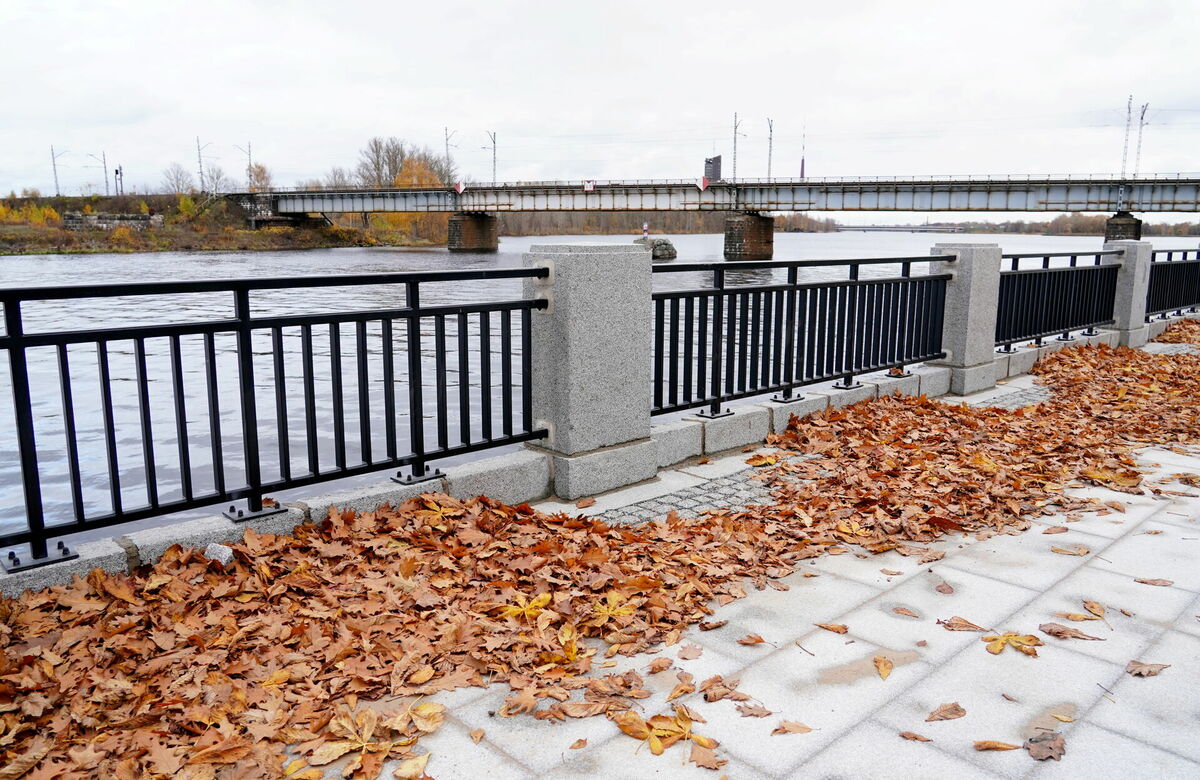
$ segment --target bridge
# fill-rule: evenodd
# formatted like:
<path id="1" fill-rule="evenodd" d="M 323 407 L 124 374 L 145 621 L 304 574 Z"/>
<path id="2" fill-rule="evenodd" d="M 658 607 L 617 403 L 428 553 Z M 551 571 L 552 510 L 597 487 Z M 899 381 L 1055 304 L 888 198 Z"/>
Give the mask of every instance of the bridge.
<path id="1" fill-rule="evenodd" d="M 880 232 L 903 233 L 959 233 L 964 232 L 964 228 L 957 225 L 839 225 L 836 230 L 840 232 Z"/>
<path id="2" fill-rule="evenodd" d="M 1127 212 L 1200 212 L 1200 174 L 1168 174 L 1133 178 L 1108 175 L 883 177 L 756 179 L 710 182 L 700 179 L 609 181 L 541 181 L 485 184 L 467 183 L 445 188 L 285 189 L 230 195 L 256 216 L 389 212 L 450 213 L 450 251 L 495 251 L 498 245 L 497 214 L 512 212 L 567 211 L 731 211 L 726 227 L 725 255 L 729 259 L 770 259 L 773 253 L 773 221 L 769 213 L 821 211 L 994 212 L 1104 212 L 1117 214 L 1109 225 L 1110 238 L 1140 237 L 1140 222 Z"/>

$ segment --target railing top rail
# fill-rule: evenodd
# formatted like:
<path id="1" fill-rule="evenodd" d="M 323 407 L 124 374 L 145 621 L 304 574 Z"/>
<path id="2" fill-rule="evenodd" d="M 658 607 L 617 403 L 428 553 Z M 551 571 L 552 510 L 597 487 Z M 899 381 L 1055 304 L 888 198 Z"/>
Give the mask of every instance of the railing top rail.
<path id="1" fill-rule="evenodd" d="M 653 273 L 670 273 L 747 270 L 756 269 L 784 269 L 806 267 L 852 266 L 863 265 L 916 263 L 955 260 L 954 256 L 918 256 L 883 258 L 829 259 L 782 261 L 716 261 L 701 263 L 656 263 L 651 265 Z"/>
<path id="2" fill-rule="evenodd" d="M 0 288 L 0 301 L 5 303 L 32 300 L 51 300 L 163 294 L 218 292 L 372 285 L 485 280 L 515 278 L 545 278 L 549 273 L 548 268 L 499 268 L 495 269 L 428 271 L 323 276 L 271 277 L 237 279 L 148 282 L 97 285 L 72 285 L 14 288 Z"/>
<path id="3" fill-rule="evenodd" d="M 1080 251 L 1058 252 L 1043 252 L 1023 253 L 1003 254 L 1001 258 L 1008 259 L 1040 258 L 1038 259 L 1065 257 L 1088 257 L 1111 256 L 1122 254 L 1122 250 L 1084 250 Z"/>
<path id="4" fill-rule="evenodd" d="M 1175 262 L 1185 262 L 1200 261 L 1200 249 L 1189 249 L 1182 248 L 1178 249 L 1170 249 L 1152 250 L 1151 257 L 1152 262 L 1162 262 L 1166 261 Z M 1181 256 L 1178 260 L 1174 259 L 1177 254 Z"/>
<path id="5" fill-rule="evenodd" d="M 1092 265 L 1066 266 L 1010 269 L 1001 270 L 1001 276 L 1018 275 L 1027 275 L 1057 273 L 1086 272 L 1098 273 L 1105 272 L 1116 273 L 1121 266 L 1114 264 L 1096 264 Z"/>

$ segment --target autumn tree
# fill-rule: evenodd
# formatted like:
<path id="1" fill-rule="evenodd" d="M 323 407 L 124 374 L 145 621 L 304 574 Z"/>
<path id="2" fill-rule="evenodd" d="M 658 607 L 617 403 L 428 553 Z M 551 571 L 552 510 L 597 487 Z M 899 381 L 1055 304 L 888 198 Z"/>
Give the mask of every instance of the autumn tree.
<path id="1" fill-rule="evenodd" d="M 190 172 L 178 163 L 174 162 L 164 169 L 162 187 L 166 193 L 178 195 L 195 191 L 195 183 Z"/>
<path id="2" fill-rule="evenodd" d="M 408 155 L 408 150 L 403 141 L 395 137 L 383 138 L 373 136 L 359 153 L 359 161 L 355 169 L 355 176 L 360 186 L 367 187 L 386 187 L 400 174 L 404 161 Z"/>
<path id="3" fill-rule="evenodd" d="M 446 240 L 448 214 L 414 213 L 372 214 L 371 223 L 373 227 L 402 231 L 411 238 L 421 239 L 440 244 Z M 434 169 L 432 156 L 425 153 L 407 156 L 400 170 L 391 182 L 392 186 L 405 188 L 436 187 L 441 184 L 438 172 Z"/>
<path id="4" fill-rule="evenodd" d="M 236 184 L 220 167 L 214 164 L 210 164 L 204 170 L 204 180 L 203 185 L 206 191 L 212 193 L 224 193 L 236 189 Z"/>
<path id="5" fill-rule="evenodd" d="M 273 181 L 273 177 L 268 168 L 263 163 L 256 163 L 248 167 L 249 190 L 253 192 L 268 190 L 272 187 Z"/>

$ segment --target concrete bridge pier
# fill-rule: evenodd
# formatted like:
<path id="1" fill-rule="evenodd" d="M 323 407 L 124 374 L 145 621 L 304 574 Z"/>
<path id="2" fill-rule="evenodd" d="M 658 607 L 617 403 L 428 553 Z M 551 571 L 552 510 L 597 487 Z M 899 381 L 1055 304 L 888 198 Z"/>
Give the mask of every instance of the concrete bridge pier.
<path id="1" fill-rule="evenodd" d="M 774 235 L 773 218 L 753 212 L 730 215 L 725 221 L 724 250 L 725 260 L 734 261 L 741 260 L 756 261 L 773 259 L 773 239 Z"/>
<path id="2" fill-rule="evenodd" d="M 1127 211 L 1118 211 L 1106 221 L 1105 232 L 1105 242 L 1124 240 L 1140 241 L 1142 234 L 1142 221 Z"/>
<path id="3" fill-rule="evenodd" d="M 498 219 L 496 215 L 485 213 L 457 213 L 449 216 L 448 231 L 448 251 L 453 252 L 498 252 Z"/>

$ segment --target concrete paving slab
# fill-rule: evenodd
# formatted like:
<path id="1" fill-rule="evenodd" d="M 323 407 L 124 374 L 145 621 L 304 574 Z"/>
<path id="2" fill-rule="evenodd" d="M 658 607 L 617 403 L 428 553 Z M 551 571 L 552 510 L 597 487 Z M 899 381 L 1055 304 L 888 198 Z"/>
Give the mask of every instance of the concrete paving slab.
<path id="1" fill-rule="evenodd" d="M 473 743 L 465 726 L 449 718 L 435 733 L 421 737 L 418 752 L 428 751 L 432 754 L 426 770 L 431 777 L 454 778 L 487 778 L 491 780 L 530 780 L 535 774 L 506 755 L 501 748 L 488 737 L 486 727 L 484 739 L 478 744 Z M 401 762 L 395 760 L 385 763 L 380 778 L 390 778 Z"/>
<path id="2" fill-rule="evenodd" d="M 1111 541 L 1103 537 L 1070 529 L 1067 533 L 1048 535 L 1034 532 L 1013 536 L 1000 535 L 972 545 L 943 562 L 944 566 L 962 571 L 981 573 L 1003 581 L 1016 582 L 1024 586 L 1039 589 L 1048 588 L 1097 554 L 1104 554 Z M 1090 549 L 1089 554 L 1084 556 L 1065 555 L 1052 552 L 1051 547 L 1056 546 L 1066 549 L 1079 544 Z"/>
<path id="3" fill-rule="evenodd" d="M 1159 534 L 1139 533 L 1125 536 L 1104 549 L 1102 553 L 1104 560 L 1095 562 L 1096 567 L 1135 578 L 1172 580 L 1175 587 L 1200 593 L 1200 567 L 1196 564 L 1200 555 L 1200 541 L 1182 541 L 1183 533 L 1178 527 L 1149 520 L 1138 527 L 1144 531 L 1159 530 Z"/>
<path id="4" fill-rule="evenodd" d="M 941 751 L 936 741 L 928 743 L 905 740 L 898 736 L 898 732 L 872 720 L 863 723 L 843 735 L 798 768 L 797 776 L 862 780 L 894 780 L 898 775 L 898 767 L 903 767 L 903 775 L 915 778 L 954 778 L 958 780 L 986 780 L 999 777 Z"/>
<path id="5" fill-rule="evenodd" d="M 1047 760 L 1037 763 L 1025 778 L 1041 780 L 1068 780 L 1085 775 L 1089 780 L 1128 780 L 1132 778 L 1155 778 L 1159 780 L 1185 780 L 1200 777 L 1200 765 L 1173 753 L 1151 747 L 1143 743 L 1089 723 L 1080 723 L 1071 728 L 1064 758 L 1060 761 Z"/>
<path id="6" fill-rule="evenodd" d="M 752 469 L 744 462 L 754 453 L 747 453 L 739 451 L 727 455 L 712 457 L 708 463 L 700 463 L 696 461 L 690 461 L 679 465 L 676 469 L 687 474 L 709 480 L 728 476 Z M 760 449 L 772 449 L 764 446 Z"/>

